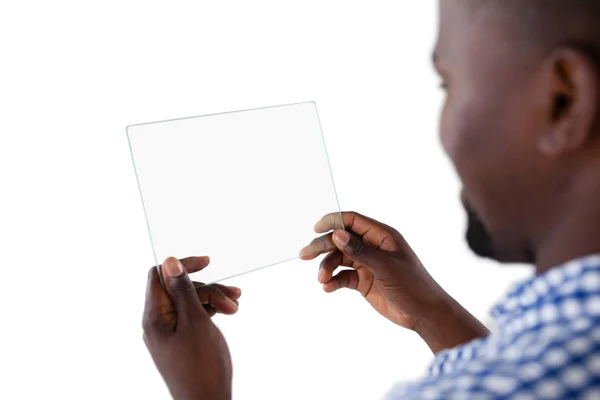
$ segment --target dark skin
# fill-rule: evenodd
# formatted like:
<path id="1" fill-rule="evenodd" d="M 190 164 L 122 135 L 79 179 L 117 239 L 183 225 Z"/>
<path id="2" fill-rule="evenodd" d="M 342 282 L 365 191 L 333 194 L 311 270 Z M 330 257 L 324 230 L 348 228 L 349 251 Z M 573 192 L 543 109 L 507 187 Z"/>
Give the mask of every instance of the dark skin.
<path id="1" fill-rule="evenodd" d="M 232 367 L 228 349 L 222 334 L 209 318 L 216 312 L 229 314 L 237 312 L 237 300 L 241 294 L 240 289 L 219 285 L 203 285 L 190 280 L 188 273 L 199 271 L 207 266 L 209 262 L 208 257 L 194 257 L 180 261 L 174 258 L 167 258 L 161 268 L 165 287 L 161 285 L 157 268 L 152 268 L 149 272 L 143 321 L 144 341 L 158 369 L 166 383 L 174 399 L 204 399 L 225 400 L 231 398 Z"/>
<path id="2" fill-rule="evenodd" d="M 311 260 L 322 254 L 326 254 L 320 265 L 319 280 L 326 292 L 333 292 L 342 288 L 357 290 L 377 312 L 399 326 L 417 332 L 425 341 L 434 353 L 488 334 L 488 330 L 465 309 L 456 302 L 431 276 L 399 232 L 388 226 L 372 219 L 353 212 L 346 212 L 342 214 L 344 231 L 338 214 L 327 215 L 315 225 L 315 233 L 327 233 L 316 239 L 301 251 L 301 259 Z M 352 270 L 344 270 L 334 275 L 338 267 L 350 267 Z"/>
<path id="3" fill-rule="evenodd" d="M 435 64 L 447 93 L 440 126 L 442 143 L 463 183 L 463 198 L 483 223 L 492 240 L 495 256 L 499 261 L 534 263 L 538 273 L 577 257 L 598 252 L 600 248 L 600 209 L 597 205 L 600 192 L 600 149 L 598 140 L 599 78 L 598 70 L 588 54 L 575 47 L 556 46 L 549 50 L 529 45 L 507 18 L 495 17 L 492 13 L 473 16 L 463 0 L 440 1 L 440 33 L 434 56 Z"/>
<path id="4" fill-rule="evenodd" d="M 588 54 L 575 47 L 556 46 L 550 51 L 535 51 L 520 44 L 525 41 L 508 23 L 493 15 L 473 17 L 465 0 L 440 0 L 440 29 L 434 57 L 435 67 L 442 79 L 447 96 L 441 119 L 440 132 L 443 145 L 463 183 L 462 201 L 469 207 L 469 221 L 477 221 L 477 229 L 470 230 L 482 236 L 478 246 L 488 250 L 477 253 L 506 262 L 534 263 L 538 274 L 572 259 L 600 252 L 600 143 L 598 129 L 600 102 L 600 74 Z M 300 255 L 306 261 L 325 253 L 318 279 L 328 293 L 347 287 L 358 291 L 376 311 L 394 323 L 417 332 L 435 353 L 488 334 L 488 330 L 446 293 L 432 278 L 400 234 L 390 227 L 355 213 L 342 213 L 346 231 L 341 230 L 340 220 L 329 215 L 318 222 L 314 231 L 325 235 L 314 240 Z M 156 271 L 150 274 L 144 323 L 146 344 L 175 399 L 229 399 L 231 395 L 231 361 L 223 336 L 211 321 L 204 303 L 210 303 L 217 309 L 224 301 L 207 301 L 208 286 L 197 291 L 176 259 L 168 259 L 163 269 L 166 289 L 159 284 Z M 334 274 L 340 265 L 352 268 Z"/>
<path id="5" fill-rule="evenodd" d="M 329 233 L 316 239 L 301 251 L 301 258 L 311 260 L 322 254 L 327 254 L 321 263 L 319 279 L 327 293 L 346 288 L 358 291 L 377 312 L 401 327 L 413 330 L 422 337 L 434 353 L 466 342 L 489 333 L 485 327 L 441 288 L 428 273 L 410 247 L 399 233 L 390 227 L 356 213 L 342 213 L 345 231 L 340 229 L 340 221 L 336 214 L 327 215 L 314 226 L 317 233 Z M 150 270 L 144 321 L 145 342 L 174 399 L 229 399 L 231 395 L 231 360 L 223 336 L 211 320 L 204 303 L 210 303 L 212 308 L 228 313 L 236 312 L 233 308 L 222 309 L 228 303 L 220 295 L 209 300 L 209 294 L 216 289 L 237 300 L 239 292 L 233 288 L 206 286 L 196 287 L 186 274 L 204 268 L 209 262 L 195 262 L 195 268 L 178 267 L 179 260 L 171 257 L 164 262 L 162 270 L 166 288 L 160 285 L 156 268 Z M 335 270 L 341 266 L 353 268 L 334 274 Z M 182 260 L 189 266 L 189 260 L 208 260 L 205 257 Z"/>

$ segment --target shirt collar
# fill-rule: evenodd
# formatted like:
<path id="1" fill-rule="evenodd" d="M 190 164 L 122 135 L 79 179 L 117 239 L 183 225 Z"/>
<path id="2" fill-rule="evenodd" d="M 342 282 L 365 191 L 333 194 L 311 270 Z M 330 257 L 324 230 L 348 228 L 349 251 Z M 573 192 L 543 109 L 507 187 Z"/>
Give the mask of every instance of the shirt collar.
<path id="1" fill-rule="evenodd" d="M 566 298 L 572 298 L 579 300 L 592 294 L 600 294 L 600 254 L 596 254 L 577 259 L 555 267 L 542 274 L 529 279 L 514 286 L 503 299 L 492 308 L 491 313 L 500 328 L 515 319 L 532 310 L 539 310 L 546 304 L 553 304 Z"/>

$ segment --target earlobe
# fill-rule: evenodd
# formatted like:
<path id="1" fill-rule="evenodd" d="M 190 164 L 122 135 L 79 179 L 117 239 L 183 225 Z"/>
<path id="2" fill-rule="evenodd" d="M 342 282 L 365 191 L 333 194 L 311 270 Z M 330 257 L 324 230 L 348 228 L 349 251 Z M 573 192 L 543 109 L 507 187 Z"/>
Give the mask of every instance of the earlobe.
<path id="1" fill-rule="evenodd" d="M 560 48 L 551 53 L 547 60 L 551 93 L 551 109 L 549 117 L 549 129 L 538 138 L 538 149 L 543 153 L 550 156 L 555 156 L 575 151 L 584 146 L 593 135 L 598 117 L 599 106 L 598 79 L 598 68 L 586 52 L 575 48 Z"/>
<path id="2" fill-rule="evenodd" d="M 554 127 L 548 132 L 544 132 L 538 139 L 537 145 L 540 152 L 547 156 L 557 156 L 565 152 L 567 147 L 566 138 L 569 135 L 562 131 L 561 130 L 565 127 Z"/>

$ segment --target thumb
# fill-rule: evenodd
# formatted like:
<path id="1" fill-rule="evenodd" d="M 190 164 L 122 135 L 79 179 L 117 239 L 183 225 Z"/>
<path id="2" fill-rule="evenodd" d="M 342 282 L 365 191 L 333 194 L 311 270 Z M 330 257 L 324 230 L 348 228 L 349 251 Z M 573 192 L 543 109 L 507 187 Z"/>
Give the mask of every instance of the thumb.
<path id="1" fill-rule="evenodd" d="M 177 316 L 178 322 L 185 322 L 200 317 L 206 313 L 201 305 L 196 293 L 194 286 L 180 261 L 172 256 L 166 259 L 161 267 L 161 271 L 165 287 L 173 302 Z"/>
<path id="2" fill-rule="evenodd" d="M 383 251 L 374 248 L 365 243 L 362 239 L 355 236 L 344 230 L 336 230 L 333 235 L 333 241 L 337 248 L 345 255 L 354 261 L 363 264 L 371 269 L 375 272 L 385 266 L 387 257 Z"/>

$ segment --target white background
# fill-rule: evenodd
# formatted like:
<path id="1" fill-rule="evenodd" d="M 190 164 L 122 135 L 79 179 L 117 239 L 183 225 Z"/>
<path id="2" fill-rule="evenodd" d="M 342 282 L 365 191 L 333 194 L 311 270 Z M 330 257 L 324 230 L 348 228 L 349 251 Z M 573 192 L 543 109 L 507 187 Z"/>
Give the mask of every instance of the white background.
<path id="1" fill-rule="evenodd" d="M 459 183 L 438 142 L 437 125 L 442 95 L 429 61 L 436 34 L 436 1 L 279 1 L 161 2 L 140 1 L 68 2 L 2 2 L 0 10 L 0 250 L 3 263 L 0 324 L 0 398 L 168 399 L 168 394 L 142 343 L 140 322 L 147 269 L 153 261 L 126 141 L 126 124 L 311 100 L 318 104 L 342 208 L 366 214 L 400 229 L 441 284 L 477 316 L 484 319 L 490 306 L 514 280 L 525 277 L 527 270 L 479 261 L 468 252 L 463 240 L 464 216 L 458 200 Z M 316 281 L 317 263 L 294 262 L 231 281 L 244 290 L 238 315 L 215 319 L 230 343 L 234 364 L 234 395 L 236 399 L 377 399 L 396 381 L 420 377 L 432 356 L 415 334 L 397 328 L 372 311 L 355 292 L 340 292 L 326 296 Z M 232 223 L 232 247 L 253 233 Z M 289 204 L 290 214 L 300 205 Z M 165 161 L 178 154 L 164 154 Z"/>

